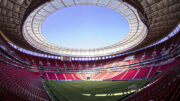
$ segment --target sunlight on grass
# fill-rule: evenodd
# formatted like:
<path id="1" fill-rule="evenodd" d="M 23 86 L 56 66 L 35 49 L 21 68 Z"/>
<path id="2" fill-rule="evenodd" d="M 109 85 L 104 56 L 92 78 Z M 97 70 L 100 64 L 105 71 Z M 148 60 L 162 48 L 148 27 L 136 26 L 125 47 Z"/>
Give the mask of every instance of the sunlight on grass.
<path id="1" fill-rule="evenodd" d="M 149 81 L 145 80 L 138 80 L 134 81 L 67 81 L 69 82 L 63 81 L 46 81 L 47 84 L 57 98 L 62 101 L 117 101 L 117 100 L 134 92 L 141 90 L 140 88 L 141 88 Z M 136 85 L 138 87 L 134 89 L 128 87 L 132 87 L 132 85 Z"/>
<path id="2" fill-rule="evenodd" d="M 137 90 L 130 90 L 132 91 L 124 92 L 116 93 L 112 93 L 100 94 L 96 94 L 93 96 L 117 96 L 129 94 L 135 92 Z M 92 94 L 83 94 L 81 95 L 88 96 L 92 96 Z"/>

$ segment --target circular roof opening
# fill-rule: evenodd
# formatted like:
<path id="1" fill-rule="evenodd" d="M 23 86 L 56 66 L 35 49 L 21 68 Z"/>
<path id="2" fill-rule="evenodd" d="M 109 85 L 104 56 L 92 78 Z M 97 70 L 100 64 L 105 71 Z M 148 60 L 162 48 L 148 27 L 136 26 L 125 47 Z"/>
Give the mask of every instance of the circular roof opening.
<path id="1" fill-rule="evenodd" d="M 45 38 L 46 39 L 51 42 L 57 45 L 69 48 L 82 49 L 88 49 L 104 47 L 114 44 L 120 41 L 121 40 L 128 34 L 129 30 L 129 26 L 127 20 L 119 13 L 114 10 L 100 6 L 92 5 L 77 5 L 75 6 L 71 6 L 58 10 L 47 17 L 45 21 L 43 22 L 42 27 L 42 33 Z"/>
<path id="2" fill-rule="evenodd" d="M 23 28 L 23 35 L 27 42 L 34 47 L 40 50 L 51 54 L 67 56 L 76 57 L 93 57 L 110 55 L 124 52 L 135 47 L 144 40 L 147 34 L 147 28 L 142 22 L 138 14 L 137 10 L 127 3 L 120 0 L 87 0 L 53 0 L 46 3 L 36 9 L 29 15 L 24 23 Z M 57 33 L 57 29 L 60 29 L 60 31 L 65 30 L 70 33 L 64 35 L 72 34 L 73 31 L 73 35 L 65 36 L 70 43 L 72 39 L 79 40 L 77 37 L 80 36 L 78 32 L 82 31 L 84 35 L 91 35 L 85 37 L 91 40 L 86 39 L 83 41 L 77 44 L 78 46 L 83 43 L 87 40 L 88 43 L 94 42 L 98 48 L 89 48 L 92 47 L 88 44 L 82 48 L 68 48 L 71 46 L 66 46 L 62 41 L 60 45 L 58 45 L 51 42 L 53 41 L 47 40 L 47 35 L 45 39 L 45 37 L 42 33 L 42 26 L 44 22 L 44 25 L 46 21 L 50 15 L 50 17 L 57 14 L 53 12 L 61 12 L 60 10 L 64 11 L 74 7 L 83 7 L 83 6 L 87 7 L 102 6 L 102 9 L 108 8 L 108 9 L 98 12 L 100 9 L 93 11 L 92 7 L 90 10 L 93 15 L 98 17 L 94 17 L 88 16 L 84 14 L 82 10 L 88 11 L 87 9 L 80 9 L 79 14 L 86 16 L 78 21 L 75 20 L 75 16 L 71 16 L 67 15 L 66 21 L 56 18 L 52 19 L 57 23 L 51 28 L 60 27 L 55 29 L 50 32 L 49 36 L 53 36 L 53 31 L 58 40 L 65 39 L 61 36 L 57 37 L 57 34 L 63 35 L 62 32 Z M 114 14 L 116 14 L 118 13 L 120 14 L 116 16 L 122 15 L 127 21 L 129 25 L 129 30 L 127 35 L 123 38 L 119 38 L 115 33 L 116 31 L 118 35 L 123 34 L 127 33 L 123 33 L 117 32 L 127 28 L 123 28 L 122 29 L 121 25 L 115 25 L 122 23 L 121 17 L 117 20 L 112 19 Z M 96 39 L 99 41 L 103 36 L 108 37 L 109 41 L 107 40 L 102 42 L 104 46 L 99 47 L 96 41 L 92 40 L 99 36 L 100 36 L 100 39 Z M 103 13 L 107 16 L 97 16 L 107 10 L 110 13 Z M 63 30 L 62 27 L 66 26 L 71 26 L 76 25 L 72 31 L 73 27 L 65 27 Z M 101 26 L 102 23 L 109 24 L 106 26 Z M 95 31 L 100 32 L 97 34 L 92 32 Z M 110 33 L 106 34 L 103 33 L 110 31 Z M 91 37 L 92 34 L 95 34 L 95 37 Z M 115 39 L 120 39 L 117 43 Z M 114 27 L 112 32 L 110 29 Z M 64 21 L 64 26 L 63 26 L 62 22 Z M 98 14 L 94 14 L 95 11 Z M 76 22 L 73 24 L 73 20 Z M 113 22 L 107 22 L 111 20 Z M 123 23 L 123 27 L 126 25 Z M 86 21 L 87 18 L 89 22 Z M 46 22 L 51 22 L 50 20 Z M 84 49 L 87 47 L 89 49 Z M 59 19 L 61 22 L 58 22 Z M 75 28 L 80 27 L 79 29 Z M 78 34 L 74 34 L 75 32 Z M 110 10 L 115 10 L 113 11 Z M 64 13 L 59 13 L 62 14 Z M 83 39 L 85 38 L 80 38 Z"/>

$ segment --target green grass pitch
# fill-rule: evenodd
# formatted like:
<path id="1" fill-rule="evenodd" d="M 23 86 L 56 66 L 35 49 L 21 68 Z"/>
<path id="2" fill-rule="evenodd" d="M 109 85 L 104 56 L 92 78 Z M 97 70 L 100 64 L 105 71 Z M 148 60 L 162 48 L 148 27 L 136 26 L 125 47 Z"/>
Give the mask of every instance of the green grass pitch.
<path id="1" fill-rule="evenodd" d="M 128 87 L 133 85 L 137 85 L 138 88 L 141 88 L 144 84 L 148 82 L 149 81 L 143 80 L 138 80 L 134 81 L 45 81 L 45 82 L 49 87 L 56 97 L 61 101 L 115 101 L 130 93 L 128 90 Z"/>

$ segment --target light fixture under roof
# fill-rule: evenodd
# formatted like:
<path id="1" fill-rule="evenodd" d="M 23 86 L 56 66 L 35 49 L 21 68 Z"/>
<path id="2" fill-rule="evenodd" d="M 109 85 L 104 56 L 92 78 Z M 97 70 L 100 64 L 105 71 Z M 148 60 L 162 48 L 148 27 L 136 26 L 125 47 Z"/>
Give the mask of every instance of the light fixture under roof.
<path id="1" fill-rule="evenodd" d="M 54 0 L 52 1 L 44 4 L 38 8 L 36 9 L 29 15 L 24 23 L 23 28 L 23 35 L 28 43 L 32 45 L 34 47 L 45 52 L 47 52 L 53 54 L 66 56 L 81 57 L 92 57 L 109 55 L 126 51 L 136 46 L 143 41 L 147 34 L 147 28 L 142 22 L 140 19 L 136 9 L 124 2 L 117 0 Z M 112 45 L 104 47 L 91 49 L 78 49 L 68 48 L 56 45 L 50 42 L 43 37 L 41 30 L 41 26 L 43 22 L 48 16 L 54 12 L 63 8 L 66 7 L 77 5 L 90 5 L 94 5 L 106 7 L 114 10 L 124 16 L 124 18 L 128 21 L 130 29 L 128 35 L 122 40 Z"/>

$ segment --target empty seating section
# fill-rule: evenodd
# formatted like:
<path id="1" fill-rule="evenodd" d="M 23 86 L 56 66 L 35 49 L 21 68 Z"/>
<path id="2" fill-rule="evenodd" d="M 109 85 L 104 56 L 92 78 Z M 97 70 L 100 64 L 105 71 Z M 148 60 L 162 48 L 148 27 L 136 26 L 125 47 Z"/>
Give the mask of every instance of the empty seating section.
<path id="1" fill-rule="evenodd" d="M 42 73 L 41 73 L 44 78 L 50 80 L 80 80 L 80 77 L 76 76 L 79 74 L 71 73 L 57 73 L 49 72 L 45 73 L 46 72 Z"/>
<path id="2" fill-rule="evenodd" d="M 103 79 L 104 75 L 107 73 L 105 72 L 101 73 L 100 73 L 96 75 L 93 79 Z"/>
<path id="3" fill-rule="evenodd" d="M 78 74 L 73 74 L 75 75 L 81 80 L 83 80 L 83 76 L 82 78 L 81 74 L 77 73 Z"/>
<path id="4" fill-rule="evenodd" d="M 121 58 L 118 58 L 117 62 L 116 60 L 116 64 L 114 64 L 114 66 L 118 66 L 122 65 L 122 61 L 124 60 L 125 56 L 121 56 Z"/>
<path id="5" fill-rule="evenodd" d="M 85 61 L 80 63 L 82 67 L 82 69 L 86 69 L 89 68 L 88 62 Z"/>
<path id="6" fill-rule="evenodd" d="M 103 65 L 103 62 L 101 61 L 95 61 L 95 67 L 99 67 Z"/>
<path id="7" fill-rule="evenodd" d="M 132 70 L 128 71 L 128 73 L 121 79 L 133 79 L 133 78 L 137 71 L 137 69 Z"/>
<path id="8" fill-rule="evenodd" d="M 115 64 L 113 63 L 116 62 L 116 58 L 110 60 L 109 61 L 106 66 L 107 67 L 111 67 Z"/>
<path id="9" fill-rule="evenodd" d="M 64 66 L 63 62 L 60 60 L 55 60 L 57 64 L 57 66 L 55 67 L 64 68 L 63 66 Z"/>
<path id="10" fill-rule="evenodd" d="M 28 99 L 34 101 L 49 101 L 50 99 L 48 95 L 44 89 L 42 83 L 42 79 L 38 76 L 42 76 L 48 80 L 87 80 L 89 76 L 91 80 L 122 80 L 145 79 L 150 79 L 155 75 L 157 71 L 161 71 L 168 74 L 163 74 L 162 78 L 161 78 L 155 82 L 145 90 L 141 91 L 149 93 L 140 97 L 134 97 L 138 100 L 142 98 L 150 100 L 148 95 L 155 96 L 151 99 L 159 100 L 156 94 L 164 89 L 162 87 L 158 91 L 158 84 L 163 84 L 159 82 L 167 83 L 167 85 L 163 86 L 171 91 L 172 89 L 175 90 L 174 85 L 171 89 L 169 85 L 172 85 L 172 81 L 176 85 L 180 82 L 176 80 L 171 81 L 169 76 L 173 76 L 173 74 L 166 72 L 170 69 L 176 64 L 180 63 L 179 54 L 180 42 L 177 36 L 175 38 L 160 44 L 144 50 L 130 54 L 107 59 L 100 60 L 84 61 L 62 61 L 59 59 L 53 59 L 42 57 L 35 56 L 26 54 L 16 50 L 12 49 L 17 56 L 8 56 L 8 51 L 6 55 L 1 49 L 0 54 L 0 59 L 2 60 L 0 63 L 0 87 L 0 100 L 2 98 L 9 97 L 8 100 L 11 100 L 10 95 L 14 98 L 18 99 L 20 101 L 26 100 Z M 164 93 L 163 91 L 164 97 L 168 97 L 170 93 L 166 89 Z M 20 63 L 16 60 L 13 60 L 14 57 L 18 58 L 27 64 Z M 91 70 L 92 74 L 86 73 L 85 69 Z M 137 96 L 143 95 L 142 93 L 138 93 Z M 165 79 L 166 76 L 169 81 L 169 83 Z M 30 68 L 32 71 L 25 70 Z M 148 90 L 154 87 L 154 89 L 149 91 Z M 153 91 L 155 94 L 150 95 Z M 38 72 L 30 72 L 36 70 Z M 17 66 L 20 67 L 22 68 L 17 68 Z M 31 67 L 27 66 L 31 65 Z M 165 95 L 166 91 L 167 95 Z M 96 70 L 93 69 L 98 69 Z M 162 96 L 161 97 L 163 100 Z"/>
<path id="11" fill-rule="evenodd" d="M 4 87 L 0 90 L 4 89 L 3 92 L 5 91 L 5 93 L 11 93 L 9 94 L 13 96 L 12 97 L 19 99 L 18 101 L 24 100 L 30 100 L 30 99 L 34 101 L 49 101 L 51 100 L 45 90 L 42 84 L 42 79 L 39 77 L 39 73 L 33 73 L 33 72 L 18 68 L 15 67 L 10 65 L 5 64 L 0 62 L 0 85 Z M 11 98 L 6 98 L 9 99 Z"/>
<path id="12" fill-rule="evenodd" d="M 142 101 L 140 100 L 149 101 L 179 101 L 180 95 L 180 71 L 179 64 L 178 66 L 172 67 L 171 68 L 169 71 L 164 72 L 153 82 L 146 87 L 144 89 L 133 96 L 129 98 L 128 98 L 124 101 Z"/>
<path id="13" fill-rule="evenodd" d="M 48 75 L 44 72 L 45 73 L 41 73 L 41 74 L 45 79 L 49 79 Z"/>
<path id="14" fill-rule="evenodd" d="M 100 61 L 101 63 L 99 65 L 100 69 L 101 68 L 107 67 L 107 66 L 110 61 L 106 60 L 102 61 Z"/>
<path id="15" fill-rule="evenodd" d="M 148 48 L 150 49 L 145 50 L 144 55 L 145 53 L 145 58 L 142 60 L 147 60 L 152 58 L 152 54 L 154 50 L 153 48 Z"/>
<path id="16" fill-rule="evenodd" d="M 159 45 L 155 47 L 156 53 L 155 57 L 161 56 L 162 55 L 162 51 L 164 47 L 164 44 L 160 45 Z"/>
<path id="17" fill-rule="evenodd" d="M 161 66 L 160 65 L 159 71 L 165 71 L 174 65 L 173 61 L 172 63 L 165 64 Z"/>
<path id="18" fill-rule="evenodd" d="M 71 75 L 73 76 L 75 80 L 80 80 L 80 78 L 74 73 Z"/>
<path id="19" fill-rule="evenodd" d="M 88 61 L 89 68 L 93 68 L 94 64 L 95 64 L 94 61 L 90 61 L 89 63 Z"/>
<path id="20" fill-rule="evenodd" d="M 39 64 L 41 64 L 43 66 L 48 66 L 48 59 L 46 58 L 40 58 L 39 60 Z"/>
<path id="21" fill-rule="evenodd" d="M 48 72 L 47 74 L 49 78 L 50 79 L 57 80 L 56 75 L 55 77 L 55 73 Z"/>
<path id="22" fill-rule="evenodd" d="M 117 72 L 109 72 L 111 73 L 107 73 L 104 77 L 103 79 L 106 80 L 110 80 L 115 76 Z"/>
<path id="23" fill-rule="evenodd" d="M 47 59 L 50 66 L 53 67 L 58 67 L 60 65 L 57 65 L 57 63 L 55 59 Z"/>
<path id="24" fill-rule="evenodd" d="M 84 74 L 80 74 L 80 75 L 84 81 L 85 79 L 86 81 L 86 75 Z"/>
<path id="25" fill-rule="evenodd" d="M 96 76 L 97 78 L 100 74 L 101 76 L 101 73 L 99 73 L 95 74 L 92 78 L 92 79 L 96 79 Z"/>
<path id="26" fill-rule="evenodd" d="M 66 63 L 66 67 L 64 68 L 72 68 L 72 66 L 70 62 L 64 61 L 63 61 L 65 65 Z"/>
<path id="27" fill-rule="evenodd" d="M 155 74 L 159 67 L 160 66 L 153 66 L 155 67 L 151 67 L 151 70 L 148 77 L 150 78 L 151 77 Z"/>
<path id="28" fill-rule="evenodd" d="M 116 72 L 108 73 L 104 72 L 102 73 L 98 73 L 93 76 L 91 76 L 91 79 L 98 80 L 98 79 L 105 80 L 121 80 L 138 79 L 149 78 L 153 76 L 154 75 L 156 71 L 166 71 L 170 66 L 174 64 L 172 61 L 171 63 L 167 63 L 163 65 L 147 67 L 145 66 L 142 67 L 138 66 L 126 67 L 125 71 L 123 72 Z M 32 60 L 32 63 L 35 63 L 35 65 L 51 66 L 54 68 L 58 68 L 56 67 L 62 68 L 62 64 L 63 65 L 66 64 L 63 68 L 75 68 L 77 67 L 82 69 L 91 68 L 98 66 L 101 68 L 106 67 L 112 66 L 113 65 L 117 65 L 119 61 L 123 65 L 127 64 L 126 65 L 132 62 L 135 63 L 137 63 L 132 60 L 136 60 L 138 57 L 141 58 L 141 55 L 137 54 L 137 57 L 133 58 L 135 59 L 125 60 L 125 57 L 121 58 L 116 58 L 112 60 L 100 61 L 81 62 L 77 62 L 73 61 L 74 62 L 56 60 L 54 59 L 41 58 L 39 57 L 31 56 Z M 63 73 L 45 72 L 40 74 L 46 79 L 59 80 L 86 80 L 87 78 L 85 74 L 71 73 Z M 13 62 L 2 56 L 1 55 L 1 59 L 5 60 L 9 62 Z M 142 61 L 141 59 L 138 60 Z M 27 59 L 30 60 L 30 59 L 31 58 Z M 150 64 L 145 64 L 148 65 Z M 130 70 L 127 69 L 129 68 Z M 141 69 L 138 69 L 139 68 Z"/>
<path id="29" fill-rule="evenodd" d="M 127 61 L 123 61 L 122 64 L 123 65 L 127 65 L 131 63 L 131 60 L 125 60 Z"/>
<path id="30" fill-rule="evenodd" d="M 39 57 L 34 56 L 30 56 L 26 54 L 24 54 L 22 55 L 22 52 L 20 56 L 23 56 L 23 59 L 24 57 L 25 61 L 29 61 L 30 64 L 34 65 L 47 66 L 51 67 L 66 68 L 83 69 L 98 67 L 100 68 L 109 67 L 124 65 L 127 65 L 131 63 L 138 63 L 138 62 L 146 60 L 151 59 L 154 57 L 156 57 L 161 56 L 163 47 L 166 51 L 164 44 L 160 45 L 147 49 L 146 50 L 142 52 L 138 52 L 134 54 L 134 59 L 124 61 L 125 58 L 129 56 L 127 55 L 116 58 L 106 60 L 96 61 L 71 61 L 73 62 L 66 61 L 62 61 L 58 59 L 51 59 Z M 170 43 L 165 44 L 168 45 L 167 47 L 169 47 L 169 44 Z"/>
<path id="31" fill-rule="evenodd" d="M 168 41 L 165 45 L 166 50 L 170 49 L 169 50 L 171 53 L 174 49 L 178 48 L 178 46 L 174 46 L 179 42 Z"/>
<path id="32" fill-rule="evenodd" d="M 120 80 L 123 76 L 123 74 L 124 76 L 127 71 L 122 71 L 124 72 L 119 72 L 117 75 L 112 78 L 112 80 Z"/>
<path id="33" fill-rule="evenodd" d="M 30 55 L 26 55 L 25 58 L 26 62 L 27 62 L 31 65 L 36 65 L 36 64 L 32 59 Z"/>
<path id="34" fill-rule="evenodd" d="M 2 86 L 0 88 L 0 100 L 3 101 L 14 101 L 16 99 L 18 101 L 26 101 L 26 99 L 22 97 L 18 96 L 17 95 L 12 92 L 14 91 L 8 90 Z"/>
<path id="35" fill-rule="evenodd" d="M 141 61 L 141 58 L 143 54 L 141 52 L 137 52 L 135 55 L 135 57 L 134 61 L 131 62 L 133 63 L 137 63 Z"/>
<path id="36" fill-rule="evenodd" d="M 40 66 L 39 62 L 39 58 L 41 57 L 31 56 L 31 60 L 32 58 L 31 62 L 32 61 L 34 65 Z"/>
<path id="37" fill-rule="evenodd" d="M 138 73 L 135 77 L 135 79 L 144 78 L 146 78 L 150 70 L 150 67 L 144 67 L 146 68 L 141 68 Z"/>
<path id="38" fill-rule="evenodd" d="M 64 73 L 64 75 L 66 78 L 66 80 L 70 79 L 68 80 L 74 80 L 74 79 L 71 73 Z"/>
<path id="39" fill-rule="evenodd" d="M 58 80 L 65 80 L 66 79 L 63 74 L 64 73 L 56 73 L 56 74 L 58 78 Z"/>

